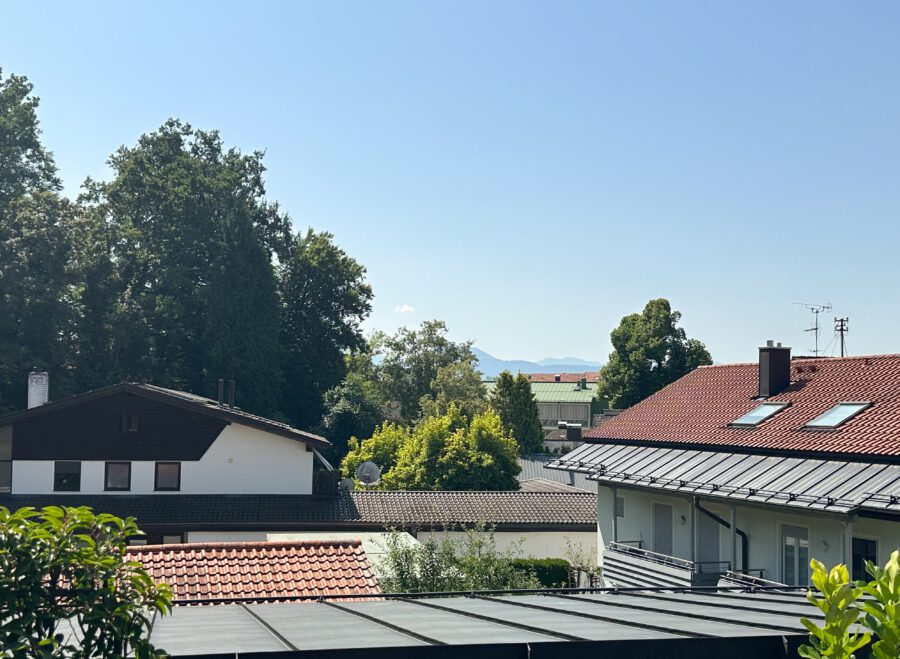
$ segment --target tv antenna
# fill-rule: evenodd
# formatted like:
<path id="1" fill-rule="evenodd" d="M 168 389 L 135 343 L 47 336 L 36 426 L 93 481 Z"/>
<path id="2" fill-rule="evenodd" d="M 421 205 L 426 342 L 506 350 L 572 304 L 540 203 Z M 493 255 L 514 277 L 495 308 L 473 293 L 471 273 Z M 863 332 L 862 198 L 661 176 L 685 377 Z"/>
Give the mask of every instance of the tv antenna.
<path id="1" fill-rule="evenodd" d="M 381 471 L 377 464 L 371 461 L 365 461 L 356 469 L 356 478 L 366 487 L 376 485 L 380 482 Z"/>
<path id="2" fill-rule="evenodd" d="M 797 302 L 795 304 L 802 306 L 811 311 L 814 316 L 814 321 L 811 327 L 803 331 L 812 332 L 814 335 L 814 348 L 813 353 L 815 357 L 819 356 L 819 338 L 820 326 L 818 317 L 820 313 L 832 311 L 832 307 L 831 303 L 823 304 L 816 304 Z"/>
<path id="3" fill-rule="evenodd" d="M 845 317 L 843 318 L 834 318 L 834 327 L 835 333 L 839 334 L 840 338 L 840 345 L 841 357 L 846 357 L 846 350 L 845 335 L 849 330 L 849 317 Z"/>

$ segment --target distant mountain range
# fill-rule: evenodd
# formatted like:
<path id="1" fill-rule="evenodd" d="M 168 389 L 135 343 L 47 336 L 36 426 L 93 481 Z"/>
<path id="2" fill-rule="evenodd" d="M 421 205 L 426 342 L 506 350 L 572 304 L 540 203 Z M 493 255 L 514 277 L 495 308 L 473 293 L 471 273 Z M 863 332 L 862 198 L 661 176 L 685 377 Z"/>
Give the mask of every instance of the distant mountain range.
<path id="1" fill-rule="evenodd" d="M 535 362 L 524 360 L 505 360 L 494 357 L 488 353 L 473 346 L 472 350 L 478 360 L 478 368 L 485 377 L 494 377 L 504 370 L 508 370 L 513 373 L 521 372 L 526 373 L 551 373 L 597 371 L 602 364 L 573 357 L 557 358 L 545 358 Z"/>

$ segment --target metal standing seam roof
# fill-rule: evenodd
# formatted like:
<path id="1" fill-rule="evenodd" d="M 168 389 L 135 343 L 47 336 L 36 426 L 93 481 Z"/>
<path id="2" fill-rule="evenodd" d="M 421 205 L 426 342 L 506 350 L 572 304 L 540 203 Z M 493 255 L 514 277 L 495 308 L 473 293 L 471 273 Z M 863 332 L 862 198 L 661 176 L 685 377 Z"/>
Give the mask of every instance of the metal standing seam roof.
<path id="1" fill-rule="evenodd" d="M 728 447 L 746 452 L 760 451 L 803 454 L 831 458 L 840 454 L 898 459 L 900 451 L 900 355 L 878 355 L 869 357 L 796 359 L 791 362 L 791 385 L 785 390 L 764 400 L 758 399 L 758 364 L 748 363 L 700 367 L 601 425 L 585 432 L 585 438 L 634 443 L 661 443 L 696 448 Z M 870 406 L 835 429 L 810 429 L 805 425 L 840 402 L 868 402 Z M 763 402 L 786 402 L 785 408 L 753 427 L 735 427 L 730 424 Z"/>
<path id="2" fill-rule="evenodd" d="M 596 394 L 596 383 L 587 383 L 585 389 L 581 389 L 576 383 L 532 382 L 531 389 L 536 401 L 540 403 L 590 403 Z M 496 385 L 495 381 L 483 382 L 489 394 Z"/>
<path id="3" fill-rule="evenodd" d="M 689 493 L 755 503 L 772 504 L 825 512 L 846 513 L 857 511 L 900 512 L 900 465 L 875 464 L 794 457 L 758 455 L 649 446 L 632 446 L 612 444 L 585 444 L 547 465 L 549 469 L 570 470 L 585 474 L 590 481 Z"/>
<path id="4" fill-rule="evenodd" d="M 666 654 L 658 642 L 672 643 L 682 641 L 701 643 L 705 639 L 741 639 L 739 644 L 759 642 L 766 638 L 778 639 L 776 647 L 783 654 L 785 637 L 795 645 L 806 637 L 799 619 L 803 614 L 815 620 L 819 613 L 798 594 L 785 593 L 699 592 L 678 593 L 644 590 L 622 590 L 613 592 L 565 593 L 547 591 L 529 594 L 473 594 L 468 597 L 391 596 L 369 601 L 241 604 L 229 604 L 212 607 L 176 607 L 171 615 L 155 620 L 150 641 L 176 658 L 223 653 L 233 656 L 251 652 L 285 652 L 390 648 L 420 648 L 437 645 L 479 646 L 514 643 L 534 645 L 551 644 L 556 653 L 567 651 L 561 643 L 582 642 L 595 652 L 603 647 L 595 643 L 631 641 L 657 642 L 655 657 Z M 738 645 L 734 656 L 767 656 L 749 654 Z"/>
<path id="5" fill-rule="evenodd" d="M 546 467 L 554 461 L 554 457 L 547 454 L 531 454 L 518 458 L 521 471 L 518 477 L 520 483 L 527 480 L 538 479 L 547 479 L 563 484 L 573 484 L 576 488 L 596 494 L 596 485 L 588 480 L 584 473 L 566 473 Z"/>

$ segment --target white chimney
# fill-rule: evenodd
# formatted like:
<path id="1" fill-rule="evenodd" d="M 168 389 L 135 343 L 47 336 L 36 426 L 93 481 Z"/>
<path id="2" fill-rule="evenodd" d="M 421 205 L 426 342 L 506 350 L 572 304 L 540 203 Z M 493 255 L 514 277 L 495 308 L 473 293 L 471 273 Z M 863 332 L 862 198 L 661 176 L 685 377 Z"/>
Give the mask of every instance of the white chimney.
<path id="1" fill-rule="evenodd" d="M 30 409 L 47 403 L 49 399 L 49 376 L 47 372 L 30 372 L 28 378 L 28 388 L 27 407 Z"/>

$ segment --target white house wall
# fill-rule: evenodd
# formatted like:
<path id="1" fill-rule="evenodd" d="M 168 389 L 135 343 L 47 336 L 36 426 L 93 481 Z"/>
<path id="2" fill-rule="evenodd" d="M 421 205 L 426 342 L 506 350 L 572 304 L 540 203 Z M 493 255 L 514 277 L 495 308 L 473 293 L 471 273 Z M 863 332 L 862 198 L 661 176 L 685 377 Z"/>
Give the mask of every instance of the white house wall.
<path id="1" fill-rule="evenodd" d="M 312 494 L 313 453 L 307 450 L 307 444 L 235 423 L 226 426 L 199 461 L 182 461 L 181 466 L 181 483 L 180 494 Z M 33 461 L 17 460 L 13 462 L 12 492 L 18 494 L 32 494 L 53 493 L 54 461 Z M 104 492 L 105 461 L 82 461 L 80 494 L 122 494 L 122 491 Z M 132 461 L 131 494 L 154 493 L 155 461 Z M 156 492 L 163 496 L 172 492 Z"/>
<path id="2" fill-rule="evenodd" d="M 736 527 L 747 534 L 749 565 L 740 566 L 741 537 L 736 535 L 739 568 L 764 569 L 764 577 L 773 580 L 782 580 L 781 553 L 781 526 L 786 525 L 800 526 L 809 529 L 810 558 L 819 560 L 828 566 L 849 562 L 850 557 L 844 555 L 844 518 L 814 513 L 795 513 L 774 507 L 769 508 L 736 506 Z M 617 519 L 617 538 L 619 542 L 642 541 L 644 548 L 652 550 L 652 502 L 666 503 L 673 506 L 673 553 L 677 558 L 692 559 L 691 500 L 687 495 L 675 496 L 621 488 L 616 488 L 616 495 L 625 499 L 625 515 Z M 852 523 L 852 536 L 876 539 L 879 563 L 885 563 L 892 551 L 900 547 L 900 522 L 862 518 L 855 518 Z M 613 494 L 610 488 L 601 486 L 598 495 L 598 541 L 601 547 L 613 540 Z M 730 504 L 701 499 L 701 505 L 726 521 L 730 521 Z M 720 560 L 731 561 L 731 530 L 722 526 L 720 530 Z"/>
<path id="3" fill-rule="evenodd" d="M 496 548 L 500 551 L 505 551 L 521 542 L 516 554 L 520 557 L 551 558 L 567 558 L 567 539 L 575 546 L 579 545 L 593 556 L 597 554 L 597 533 L 592 532 L 546 531 L 544 532 L 495 532 L 494 536 Z M 417 539 L 424 541 L 434 535 L 442 537 L 444 533 L 439 531 L 435 532 L 426 531 L 417 533 Z M 462 541 L 467 533 L 460 531 L 453 531 L 446 534 L 454 541 Z"/>

